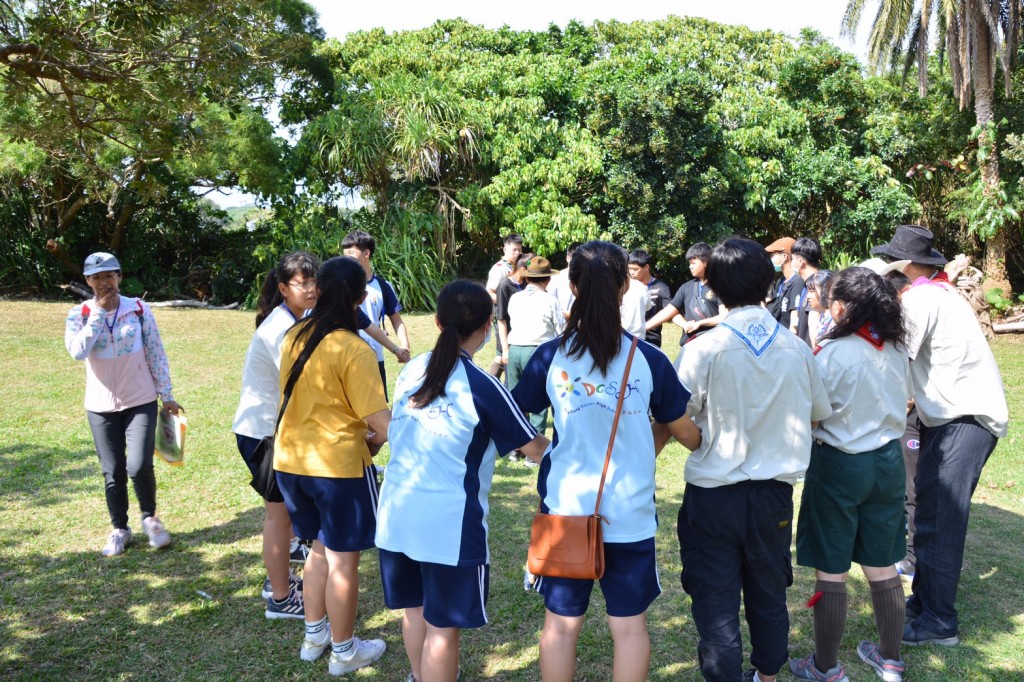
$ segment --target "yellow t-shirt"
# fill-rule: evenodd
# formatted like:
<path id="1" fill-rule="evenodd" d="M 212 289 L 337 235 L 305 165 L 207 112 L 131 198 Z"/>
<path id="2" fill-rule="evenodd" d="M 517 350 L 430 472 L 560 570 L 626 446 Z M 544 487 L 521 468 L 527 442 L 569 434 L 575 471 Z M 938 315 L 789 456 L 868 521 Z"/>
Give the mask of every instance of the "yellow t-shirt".
<path id="1" fill-rule="evenodd" d="M 327 335 L 312 353 L 294 387 L 275 440 L 274 470 L 294 474 L 334 478 L 360 478 L 372 459 L 365 440 L 368 430 L 364 417 L 388 408 L 374 351 L 356 334 L 342 329 Z M 301 351 L 301 346 L 293 343 L 299 324 L 286 334 L 282 348 L 281 369 L 281 387 L 286 385 L 289 372 Z"/>

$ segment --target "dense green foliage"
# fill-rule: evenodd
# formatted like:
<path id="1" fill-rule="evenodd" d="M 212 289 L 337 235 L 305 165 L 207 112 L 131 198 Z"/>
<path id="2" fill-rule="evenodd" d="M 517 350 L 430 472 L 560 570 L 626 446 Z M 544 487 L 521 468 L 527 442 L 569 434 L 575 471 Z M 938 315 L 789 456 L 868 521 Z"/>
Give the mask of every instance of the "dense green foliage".
<path id="1" fill-rule="evenodd" d="M 97 82 L 107 108 L 124 107 L 123 134 L 155 156 L 134 179 L 137 156 L 102 138 L 71 156 L 57 154 L 58 142 L 74 150 L 76 131 L 54 123 L 61 103 L 30 87 L 0 57 L 0 99 L 0 236 L 15 247 L 0 258 L 0 286 L 49 288 L 74 271 L 78 258 L 95 246 L 141 251 L 132 273 L 144 288 L 160 294 L 199 292 L 222 302 L 237 300 L 281 253 L 298 247 L 333 256 L 345 232 L 357 226 L 378 236 L 377 269 L 396 282 L 407 307 L 429 308 L 438 286 L 454 273 L 478 275 L 494 260 L 503 233 L 520 232 L 530 248 L 558 260 L 567 243 L 600 236 L 653 252 L 662 276 L 675 285 L 687 277 L 682 255 L 691 243 L 739 233 L 761 240 L 785 235 L 818 237 L 835 262 L 860 258 L 902 221 L 918 220 L 934 228 L 945 251 L 979 252 L 978 227 L 999 222 L 1017 234 L 1023 154 L 1014 134 L 1024 131 L 1016 101 L 998 94 L 995 105 L 1000 124 L 982 136 L 949 95 L 950 75 L 933 58 L 926 96 L 907 91 L 897 77 L 866 77 L 856 59 L 809 31 L 798 39 L 695 19 L 671 17 L 657 22 L 577 24 L 536 32 L 488 29 L 448 19 L 421 30 L 391 33 L 377 29 L 323 42 L 303 2 L 245 5 L 276 19 L 240 35 L 240 57 L 208 75 L 198 93 L 170 97 L 160 116 L 139 116 L 137 104 Z M 263 208 L 243 230 L 192 197 L 196 187 L 238 187 L 258 194 Z M 972 171 L 979 141 L 1009 135 L 1001 195 L 992 200 Z M 279 119 L 291 140 L 275 133 L 264 107 L 276 77 Z M 110 184 L 92 169 L 104 162 L 120 181 Z M 358 197 L 366 206 L 353 212 L 339 207 L 345 197 Z M 77 196 L 87 197 L 71 222 L 62 218 Z M 187 5 L 164 21 L 176 26 L 194 7 Z M 217 11 L 240 13 L 242 7 L 229 2 Z M 175 63 L 164 66 L 166 78 L 174 78 Z M 164 49 L 158 41 L 137 49 Z M 57 258 L 43 250 L 49 238 Z M 159 69 L 143 75 L 159 82 Z"/>

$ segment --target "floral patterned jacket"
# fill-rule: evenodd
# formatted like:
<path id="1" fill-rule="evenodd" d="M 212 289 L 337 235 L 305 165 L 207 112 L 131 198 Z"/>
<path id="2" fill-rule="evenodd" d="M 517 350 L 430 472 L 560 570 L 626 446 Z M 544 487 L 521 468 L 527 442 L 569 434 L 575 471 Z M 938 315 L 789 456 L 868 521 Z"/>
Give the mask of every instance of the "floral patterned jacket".
<path id="1" fill-rule="evenodd" d="M 115 412 L 151 402 L 159 395 L 162 401 L 174 401 L 167 358 L 151 308 L 139 299 L 121 296 L 118 311 L 106 312 L 92 300 L 74 307 L 69 312 L 65 322 L 65 345 L 72 357 L 86 362 L 85 409 L 94 412 Z"/>

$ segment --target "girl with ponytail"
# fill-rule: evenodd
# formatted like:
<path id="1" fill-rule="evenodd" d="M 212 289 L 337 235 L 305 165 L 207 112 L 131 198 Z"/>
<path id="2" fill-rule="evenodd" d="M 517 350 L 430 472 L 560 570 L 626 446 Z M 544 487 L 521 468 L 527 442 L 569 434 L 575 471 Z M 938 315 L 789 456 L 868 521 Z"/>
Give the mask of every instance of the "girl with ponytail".
<path id="1" fill-rule="evenodd" d="M 251 473 L 255 472 L 259 463 L 253 458 L 262 439 L 274 435 L 280 394 L 280 368 L 281 348 L 286 332 L 314 306 L 316 299 L 316 276 L 320 263 L 316 257 L 303 251 L 286 254 L 276 267 L 266 274 L 257 305 L 256 329 L 246 354 L 242 375 L 242 392 L 232 426 L 239 452 Z M 303 618 L 302 582 L 289 572 L 289 560 L 303 561 L 305 547 L 293 537 L 291 523 L 282 498 L 278 497 L 265 500 L 265 516 L 263 524 L 263 559 L 267 574 L 263 587 L 262 597 L 266 600 L 265 617 L 270 618 Z"/>
<path id="2" fill-rule="evenodd" d="M 281 361 L 281 379 L 287 399 L 275 441 L 274 468 L 297 537 L 315 538 L 304 566 L 304 599 L 306 634 L 299 654 L 303 660 L 314 661 L 330 648 L 329 672 L 337 676 L 368 665 L 383 656 L 385 643 L 378 639 L 363 641 L 353 635 L 359 585 L 358 568 L 361 551 L 372 547 L 376 528 L 377 484 L 371 458 L 386 440 L 390 418 L 374 352 L 357 334 L 357 308 L 365 296 L 366 276 L 361 265 L 349 257 L 335 257 L 325 262 L 317 271 L 316 303 L 311 313 L 297 323 L 285 336 Z"/>
<path id="3" fill-rule="evenodd" d="M 910 392 L 909 360 L 906 351 L 907 331 L 902 307 L 891 283 L 867 268 L 853 267 L 835 274 L 828 282 L 826 299 L 834 323 L 815 350 L 834 413 L 813 427 L 814 443 L 803 491 L 797 528 L 797 563 L 817 570 L 814 603 L 815 652 L 789 663 L 794 676 L 804 679 L 838 679 L 845 674 L 837 658 L 847 615 L 847 577 L 852 563 L 859 563 L 869 583 L 879 642 L 861 641 L 856 650 L 861 659 L 887 680 L 900 680 L 905 667 L 900 655 L 905 609 L 903 587 L 894 564 L 905 556 L 904 498 L 905 472 L 900 440 L 906 425 L 906 407 Z"/>
<path id="4" fill-rule="evenodd" d="M 601 584 L 614 643 L 614 681 L 647 679 L 651 649 L 646 622 L 646 610 L 660 592 L 656 565 L 655 444 L 649 414 L 691 450 L 698 446 L 702 437 L 695 424 L 684 415 L 690 394 L 678 379 L 665 354 L 642 339 L 631 352 L 634 337 L 622 329 L 619 307 L 628 283 L 626 251 L 614 244 L 593 240 L 576 249 L 569 267 L 569 285 L 576 297 L 563 335 L 537 347 L 512 394 L 523 411 L 536 414 L 551 406 L 557 442 L 541 461 L 538 484 L 542 511 L 553 514 L 588 515 L 593 513 L 618 398 L 624 393 L 623 404 L 599 511 L 608 524 L 603 526 L 606 568 Z M 545 600 L 546 614 L 540 645 L 541 676 L 545 682 L 572 682 L 575 673 L 577 641 L 593 588 L 593 581 L 544 577 L 536 583 Z M 624 371 L 632 354 L 630 372 L 623 383 Z"/>
<path id="5" fill-rule="evenodd" d="M 492 324 L 492 302 L 485 287 L 464 279 L 447 284 L 439 293 L 435 322 L 440 333 L 433 350 L 414 358 L 398 376 L 390 432 L 391 453 L 381 494 L 376 537 L 386 606 L 404 610 L 403 637 L 412 671 L 409 680 L 457 680 L 460 630 L 484 626 L 489 574 L 488 525 L 488 497 L 497 455 L 520 449 L 535 462 L 541 458 L 550 441 L 537 433 L 514 403 L 503 384 L 473 363 L 472 356 L 487 344 Z"/>

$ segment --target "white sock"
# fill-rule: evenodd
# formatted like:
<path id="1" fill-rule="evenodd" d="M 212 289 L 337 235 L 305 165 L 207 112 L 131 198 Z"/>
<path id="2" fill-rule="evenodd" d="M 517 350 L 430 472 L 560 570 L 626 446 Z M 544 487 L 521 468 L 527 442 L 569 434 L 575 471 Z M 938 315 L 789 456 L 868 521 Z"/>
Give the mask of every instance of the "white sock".
<path id="1" fill-rule="evenodd" d="M 347 654 L 354 648 L 354 638 L 350 638 L 342 642 L 332 642 L 332 650 L 334 654 L 341 655 Z"/>
<path id="2" fill-rule="evenodd" d="M 327 617 L 326 616 L 316 621 L 305 621 L 305 630 L 307 638 L 315 641 L 319 641 L 323 639 L 327 630 Z"/>

